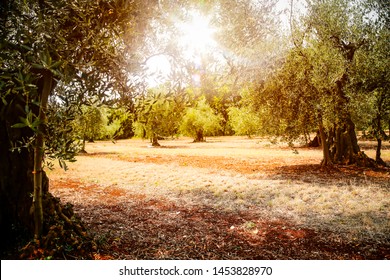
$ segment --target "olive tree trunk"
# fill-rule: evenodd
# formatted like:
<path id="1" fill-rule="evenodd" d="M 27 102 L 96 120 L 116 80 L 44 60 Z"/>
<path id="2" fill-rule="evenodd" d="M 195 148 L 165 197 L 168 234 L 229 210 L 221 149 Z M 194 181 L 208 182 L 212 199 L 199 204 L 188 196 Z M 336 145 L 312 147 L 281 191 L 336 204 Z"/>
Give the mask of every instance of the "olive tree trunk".
<path id="1" fill-rule="evenodd" d="M 151 144 L 153 147 L 157 147 L 161 146 L 158 141 L 158 135 L 155 133 L 154 132 L 151 138 Z"/>
<path id="2" fill-rule="evenodd" d="M 22 229 L 29 237 L 33 236 L 39 239 L 42 233 L 43 218 L 42 199 L 43 195 L 48 192 L 48 179 L 42 168 L 43 157 L 44 153 L 44 143 L 46 112 L 48 98 L 53 86 L 53 77 L 50 71 L 44 71 L 42 78 L 38 83 L 38 87 L 40 94 L 40 107 L 36 106 L 33 110 L 40 120 L 37 132 L 27 127 L 21 128 L 16 128 L 12 125 L 19 123 L 21 117 L 24 117 L 25 112 L 19 109 L 25 107 L 25 101 L 20 98 L 15 98 L 9 95 L 4 101 L 0 103 L 0 200 L 0 225 L 3 237 L 1 244 L 3 248 L 15 238 L 15 230 Z M 25 143 L 21 142 L 27 139 L 32 139 L 35 135 L 35 141 L 32 147 L 25 147 Z"/>
<path id="3" fill-rule="evenodd" d="M 321 165 L 326 166 L 332 165 L 333 164 L 332 160 L 330 156 L 329 148 L 325 131 L 321 114 L 320 113 L 318 117 L 319 121 L 319 136 L 321 144 L 322 144 L 323 158 Z"/>
<path id="4" fill-rule="evenodd" d="M 19 228 L 23 228 L 29 232 L 33 232 L 33 218 L 30 214 L 30 210 L 32 205 L 31 195 L 33 192 L 33 154 L 32 150 L 26 149 L 14 149 L 18 139 L 23 135 L 27 137 L 31 136 L 31 132 L 28 128 L 20 129 L 15 129 L 10 127 L 19 121 L 19 116 L 17 108 L 21 101 L 15 101 L 1 114 L 0 125 L 0 218 L 0 224 L 2 235 L 1 247 L 5 247 L 14 237 L 13 231 Z"/>
<path id="5" fill-rule="evenodd" d="M 197 130 L 194 140 L 194 142 L 205 142 L 203 130 Z"/>

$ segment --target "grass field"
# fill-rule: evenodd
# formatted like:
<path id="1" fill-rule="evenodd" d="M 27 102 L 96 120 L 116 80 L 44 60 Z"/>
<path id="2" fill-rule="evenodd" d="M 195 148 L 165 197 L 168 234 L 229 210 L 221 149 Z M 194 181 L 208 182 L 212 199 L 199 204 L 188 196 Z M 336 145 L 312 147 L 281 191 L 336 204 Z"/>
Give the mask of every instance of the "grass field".
<path id="1" fill-rule="evenodd" d="M 338 239 L 345 243 L 375 243 L 376 249 L 386 251 L 379 258 L 390 255 L 390 169 L 371 170 L 352 166 L 348 167 L 320 168 L 321 149 L 299 148 L 295 151 L 284 145 L 275 145 L 259 138 L 249 139 L 241 137 L 208 138 L 206 143 L 192 143 L 190 138 L 161 141 L 162 147 L 152 149 L 146 140 L 122 140 L 114 143 L 107 141 L 88 144 L 86 149 L 89 154 L 77 156 L 77 162 L 68 164 L 69 170 L 65 172 L 58 167 L 48 173 L 51 183 L 51 191 L 63 200 L 74 204 L 76 210 L 94 229 L 97 236 L 104 236 L 111 241 L 122 236 L 122 242 L 129 233 L 128 228 L 132 227 L 133 241 L 151 238 L 152 243 L 162 239 L 148 236 L 145 229 L 134 232 L 135 222 L 124 219 L 127 214 L 152 208 L 160 213 L 148 221 L 158 231 L 164 219 L 164 224 L 186 220 L 178 215 L 189 209 L 206 209 L 210 212 L 226 213 L 240 219 L 234 223 L 224 225 L 226 230 L 237 230 L 250 234 L 250 238 L 259 238 L 265 222 L 284 222 L 296 231 L 293 240 L 299 237 L 299 229 L 303 228 L 317 232 L 326 232 L 334 241 Z M 165 249 L 160 252 L 153 250 L 153 254 L 111 253 L 111 258 L 185 258 Z M 336 248 L 335 255 L 317 255 L 311 252 L 307 257 L 293 254 L 288 258 L 338 258 Z M 369 156 L 374 156 L 373 143 L 365 142 L 361 145 Z M 383 159 L 390 163 L 390 146 L 387 142 L 382 153 Z M 225 255 L 206 255 L 197 258 L 230 258 Z M 279 254 L 274 258 L 283 258 Z M 355 258 L 351 255 L 344 258 Z"/>

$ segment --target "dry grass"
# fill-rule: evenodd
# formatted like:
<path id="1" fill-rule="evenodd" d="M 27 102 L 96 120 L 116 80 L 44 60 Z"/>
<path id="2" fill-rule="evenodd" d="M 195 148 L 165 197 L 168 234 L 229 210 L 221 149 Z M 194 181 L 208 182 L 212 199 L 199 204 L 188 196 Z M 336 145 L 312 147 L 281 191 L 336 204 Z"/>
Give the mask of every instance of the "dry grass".
<path id="1" fill-rule="evenodd" d="M 350 238 L 389 238 L 390 228 L 390 174 L 388 170 L 379 172 L 367 170 L 348 169 L 336 172 L 318 169 L 321 158 L 321 151 L 317 149 L 299 149 L 297 153 L 282 145 L 272 145 L 261 139 L 249 139 L 237 137 L 209 138 L 207 143 L 191 143 L 190 139 L 162 141 L 163 147 L 150 149 L 148 141 L 136 140 L 119 141 L 115 144 L 108 142 L 91 143 L 87 145 L 88 156 L 79 156 L 76 163 L 70 164 L 67 173 L 58 168 L 49 172 L 49 177 L 55 183 L 69 181 L 80 182 L 79 189 L 87 189 L 91 197 L 96 193 L 111 194 L 111 198 L 118 200 L 125 197 L 147 199 L 167 200 L 178 205 L 202 205 L 221 211 L 237 212 L 248 210 L 255 211 L 259 217 L 279 218 L 286 219 L 303 226 L 311 228 L 330 230 L 344 234 Z M 67 199 L 63 189 L 56 190 L 55 185 L 52 192 Z M 78 194 L 78 202 L 87 203 L 89 198 Z M 383 153 L 383 159 L 390 162 L 390 154 L 387 149 Z M 368 150 L 368 155 L 374 151 Z"/>

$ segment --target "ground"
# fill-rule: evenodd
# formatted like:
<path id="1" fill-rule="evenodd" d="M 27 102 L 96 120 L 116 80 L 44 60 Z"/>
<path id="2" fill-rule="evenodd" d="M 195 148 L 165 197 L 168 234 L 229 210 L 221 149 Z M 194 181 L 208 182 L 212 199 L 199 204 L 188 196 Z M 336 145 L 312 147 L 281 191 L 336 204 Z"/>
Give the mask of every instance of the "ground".
<path id="1" fill-rule="evenodd" d="M 366 169 L 353 166 L 325 168 L 320 167 L 321 149 L 298 148 L 294 150 L 281 144 L 272 144 L 261 138 L 250 139 L 239 137 L 208 138 L 206 143 L 192 143 L 189 138 L 161 141 L 161 147 L 152 148 L 147 141 L 135 140 L 89 143 L 86 149 L 88 153 L 78 157 L 77 163 L 70 163 L 66 172 L 58 168 L 48 172 L 50 180 L 50 191 L 62 201 L 71 203 L 93 236 L 97 245 L 93 258 L 98 259 L 390 259 L 390 168 Z M 373 143 L 362 141 L 361 145 L 368 155 L 374 156 Z M 390 144 L 384 146 L 383 159 L 390 162 Z"/>

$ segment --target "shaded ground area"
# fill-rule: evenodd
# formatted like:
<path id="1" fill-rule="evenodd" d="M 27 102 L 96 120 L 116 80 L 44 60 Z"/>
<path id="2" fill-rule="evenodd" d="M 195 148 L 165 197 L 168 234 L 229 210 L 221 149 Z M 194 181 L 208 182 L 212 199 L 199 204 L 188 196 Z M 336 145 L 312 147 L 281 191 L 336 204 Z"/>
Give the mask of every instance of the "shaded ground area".
<path id="1" fill-rule="evenodd" d="M 73 196 L 90 196 L 93 192 L 93 199 L 89 198 L 87 203 L 75 203 L 75 210 L 81 214 L 84 221 L 94 236 L 98 249 L 94 256 L 95 259 L 390 259 L 390 239 L 356 240 L 344 239 L 339 233 L 299 227 L 288 220 L 282 220 L 260 215 L 257 211 L 252 210 L 229 212 L 203 206 L 192 205 L 187 207 L 165 199 L 152 199 L 145 196 L 128 194 L 120 188 L 104 188 L 93 185 L 80 189 L 78 182 L 64 180 L 53 184 L 53 188 L 59 191 L 63 191 L 62 197 L 70 201 Z M 77 193 L 72 191 L 78 189 Z"/>
<path id="2" fill-rule="evenodd" d="M 229 213 L 217 212 L 212 209 L 185 209 L 171 205 L 154 204 L 152 200 L 149 207 L 131 208 L 131 216 L 119 205 L 104 207 L 101 211 L 106 214 L 115 212 L 115 219 L 111 219 L 106 216 L 108 220 L 121 220 L 119 223 L 113 222 L 108 229 L 107 224 L 101 225 L 92 222 L 90 226 L 100 233 L 105 232 L 106 237 L 96 258 L 133 259 L 390 259 L 390 245 L 372 242 L 361 243 L 351 240 L 340 240 L 336 235 L 329 232 L 317 232 L 311 229 L 299 228 L 284 221 L 275 221 L 258 219 L 249 213 Z M 129 227 L 124 227 L 126 218 L 130 220 Z"/>

